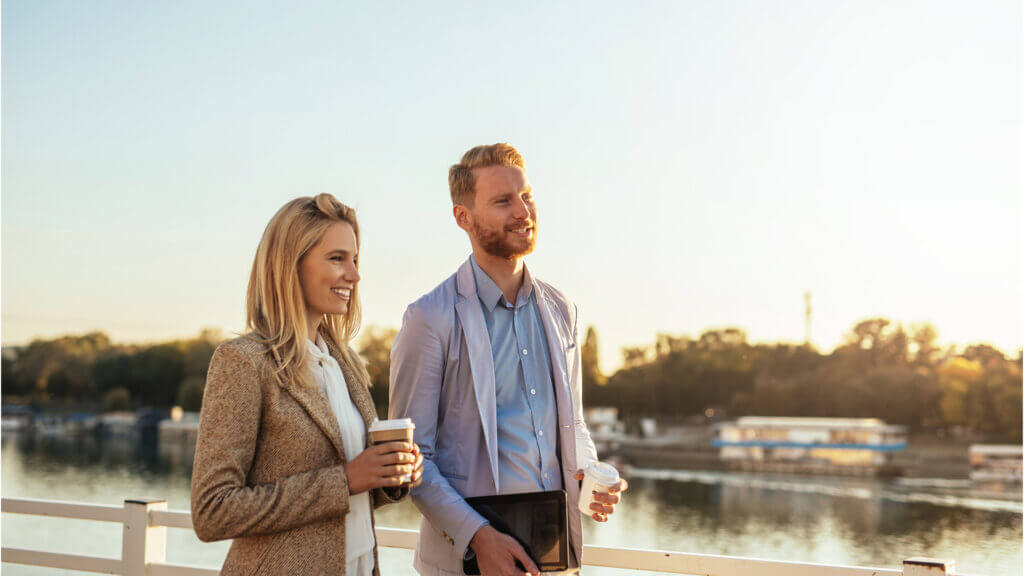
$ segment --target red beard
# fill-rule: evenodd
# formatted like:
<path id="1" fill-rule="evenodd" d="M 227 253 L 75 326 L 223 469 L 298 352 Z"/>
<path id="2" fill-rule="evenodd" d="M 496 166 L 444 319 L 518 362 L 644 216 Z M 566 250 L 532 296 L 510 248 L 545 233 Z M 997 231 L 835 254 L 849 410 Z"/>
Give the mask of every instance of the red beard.
<path id="1" fill-rule="evenodd" d="M 534 221 L 531 237 L 521 240 L 514 237 L 510 240 L 507 235 L 508 230 L 496 231 L 485 229 L 474 222 L 472 228 L 474 238 L 486 253 L 500 258 L 507 259 L 528 255 L 533 251 L 536 245 L 537 233 L 537 227 Z M 522 227 L 517 225 L 512 228 Z"/>

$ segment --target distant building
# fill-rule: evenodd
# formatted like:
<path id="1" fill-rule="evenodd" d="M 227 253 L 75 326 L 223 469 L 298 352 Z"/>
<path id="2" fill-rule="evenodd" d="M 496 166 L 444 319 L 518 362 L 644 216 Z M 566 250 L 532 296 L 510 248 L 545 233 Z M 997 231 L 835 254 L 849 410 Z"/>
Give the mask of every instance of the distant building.
<path id="1" fill-rule="evenodd" d="M 625 436 L 625 427 L 618 417 L 618 409 L 614 407 L 584 407 L 584 418 L 593 440 L 599 451 L 610 449 L 616 450 Z"/>
<path id="2" fill-rule="evenodd" d="M 719 424 L 713 446 L 719 448 L 720 459 L 728 461 L 807 463 L 818 463 L 831 466 L 883 466 L 889 463 L 893 452 L 905 450 L 907 446 L 905 426 L 888 425 L 877 419 L 772 417 L 741 417 L 735 421 Z"/>

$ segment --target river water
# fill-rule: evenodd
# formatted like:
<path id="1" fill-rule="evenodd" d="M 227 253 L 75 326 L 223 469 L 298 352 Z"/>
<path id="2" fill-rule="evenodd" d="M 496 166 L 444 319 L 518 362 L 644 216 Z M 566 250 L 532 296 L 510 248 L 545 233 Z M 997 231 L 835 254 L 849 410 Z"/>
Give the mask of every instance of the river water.
<path id="1" fill-rule="evenodd" d="M 848 479 L 809 478 L 692 471 L 634 470 L 631 485 L 615 517 L 603 526 L 584 519 L 585 542 L 592 544 L 898 569 L 904 557 L 923 556 L 955 559 L 958 574 L 1022 575 L 1022 509 L 1019 488 L 1009 494 L 959 481 Z M 5 434 L 2 441 L 2 495 L 120 505 L 125 498 L 156 497 L 167 499 L 171 509 L 188 510 L 191 451 L 180 442 L 150 443 L 124 439 L 99 442 L 91 438 L 66 439 Z M 2 546 L 112 557 L 120 557 L 121 525 L 84 521 L 3 514 Z M 168 562 L 218 567 L 227 552 L 228 543 L 201 544 L 189 530 L 168 529 Z M 378 511 L 378 526 L 417 528 L 419 513 L 407 502 Z M 382 574 L 411 575 L 412 551 L 381 549 Z M 68 574 L 59 570 L 3 564 L 4 575 Z M 590 568 L 585 573 L 594 576 L 652 573 Z"/>

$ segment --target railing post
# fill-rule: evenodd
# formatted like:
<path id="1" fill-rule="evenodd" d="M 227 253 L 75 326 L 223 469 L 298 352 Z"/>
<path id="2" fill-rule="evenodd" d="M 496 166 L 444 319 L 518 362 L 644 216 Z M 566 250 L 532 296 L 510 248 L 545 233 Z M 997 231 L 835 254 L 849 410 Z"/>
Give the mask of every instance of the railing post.
<path id="1" fill-rule="evenodd" d="M 162 563 L 166 561 L 166 528 L 162 526 L 151 526 L 149 522 L 149 510 L 167 510 L 167 501 L 160 499 L 131 499 L 124 501 L 125 513 L 122 540 L 122 563 L 124 576 L 145 576 L 147 572 L 147 565 L 154 562 Z"/>
<path id="2" fill-rule="evenodd" d="M 950 576 L 955 574 L 955 562 L 951 560 L 946 560 L 918 557 L 903 560 L 903 576 Z"/>

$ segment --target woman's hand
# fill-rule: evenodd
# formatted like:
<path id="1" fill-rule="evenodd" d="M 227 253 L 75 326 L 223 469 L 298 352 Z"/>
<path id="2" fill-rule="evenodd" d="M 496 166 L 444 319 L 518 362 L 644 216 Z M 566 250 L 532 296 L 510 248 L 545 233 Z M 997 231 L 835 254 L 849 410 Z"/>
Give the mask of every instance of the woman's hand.
<path id="1" fill-rule="evenodd" d="M 393 487 L 401 485 L 402 476 L 412 473 L 417 464 L 422 468 L 422 460 L 417 447 L 414 454 L 414 444 L 406 442 L 388 442 L 369 446 L 357 457 L 345 465 L 350 494 L 356 494 L 381 487 Z"/>

